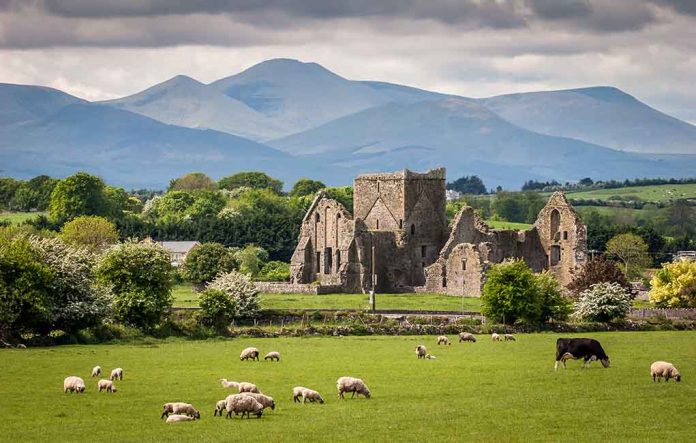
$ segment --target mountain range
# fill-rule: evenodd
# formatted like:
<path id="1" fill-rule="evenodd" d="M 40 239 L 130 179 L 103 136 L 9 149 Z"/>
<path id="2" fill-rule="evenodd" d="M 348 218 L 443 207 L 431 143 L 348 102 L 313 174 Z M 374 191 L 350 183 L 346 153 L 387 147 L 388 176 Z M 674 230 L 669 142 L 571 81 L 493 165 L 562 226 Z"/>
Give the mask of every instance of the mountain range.
<path id="1" fill-rule="evenodd" d="M 319 179 L 330 185 L 349 184 L 357 173 L 407 168 L 419 170 L 445 165 L 450 179 L 475 173 L 490 187 L 518 188 L 527 179 L 573 181 L 587 176 L 597 179 L 693 176 L 696 169 L 696 127 L 654 109 L 612 86 L 515 94 L 479 99 L 438 93 L 390 83 L 346 80 L 317 64 L 285 59 L 264 61 L 240 73 L 208 84 L 180 75 L 128 97 L 101 102 L 89 102 L 47 87 L 0 84 L 0 174 L 21 177 L 43 174 L 63 176 L 82 169 L 101 175 L 107 182 L 126 187 L 163 187 L 170 179 L 189 171 L 203 171 L 216 178 L 243 170 L 262 170 L 290 184 L 302 176 Z"/>

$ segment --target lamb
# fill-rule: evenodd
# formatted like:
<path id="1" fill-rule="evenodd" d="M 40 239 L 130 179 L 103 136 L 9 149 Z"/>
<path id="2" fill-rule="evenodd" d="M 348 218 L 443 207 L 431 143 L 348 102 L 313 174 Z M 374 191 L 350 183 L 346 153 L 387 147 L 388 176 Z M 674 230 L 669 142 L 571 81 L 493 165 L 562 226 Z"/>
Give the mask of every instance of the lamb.
<path id="1" fill-rule="evenodd" d="M 667 383 L 670 378 L 674 378 L 676 382 L 681 382 L 681 375 L 673 364 L 668 362 L 662 361 L 657 361 L 651 364 L 651 375 L 654 381 L 660 381 L 663 377 Z"/>
<path id="2" fill-rule="evenodd" d="M 361 379 L 350 377 L 345 376 L 337 379 L 337 385 L 338 395 L 339 399 L 344 399 L 344 393 L 349 392 L 353 392 L 351 398 L 355 397 L 356 393 L 364 395 L 367 399 L 371 398 L 371 394 L 369 389 L 365 383 Z"/>
<path id="3" fill-rule="evenodd" d="M 264 360 L 279 361 L 280 359 L 280 353 L 276 351 L 271 351 L 273 352 L 269 352 L 264 358 Z"/>
<path id="4" fill-rule="evenodd" d="M 252 359 L 250 360 L 259 360 L 259 354 L 260 354 L 258 349 L 254 347 L 248 347 L 243 350 L 240 355 L 240 361 Z"/>
<path id="5" fill-rule="evenodd" d="M 418 359 L 425 358 L 427 351 L 426 347 L 423 345 L 418 345 L 415 349 L 415 354 L 416 352 L 417 356 Z"/>
<path id="6" fill-rule="evenodd" d="M 442 345 L 440 344 L 447 345 L 451 345 L 451 343 L 447 336 L 442 336 L 442 335 L 437 338 L 437 345 Z"/>
<path id="7" fill-rule="evenodd" d="M 110 392 L 113 393 L 118 391 L 113 383 L 113 381 L 105 379 L 101 379 L 98 383 L 98 392 L 101 392 L 102 390 L 106 390 L 106 392 Z"/>
<path id="8" fill-rule="evenodd" d="M 245 414 L 250 418 L 250 413 L 254 413 L 259 418 L 261 417 L 264 408 L 262 404 L 258 402 L 255 398 L 245 394 L 234 394 L 228 396 L 226 399 L 226 409 L 227 411 L 226 418 L 232 418 L 232 414 L 236 414 L 241 413 L 243 418 Z"/>
<path id="9" fill-rule="evenodd" d="M 95 366 L 92 370 L 91 377 L 96 377 L 101 375 L 102 371 L 100 366 Z"/>
<path id="10" fill-rule="evenodd" d="M 240 393 L 248 392 L 253 393 L 260 393 L 260 391 L 256 385 L 252 383 L 246 382 L 239 382 L 229 381 L 224 378 L 220 380 L 223 387 L 228 388 L 237 388 Z"/>
<path id="11" fill-rule="evenodd" d="M 75 376 L 69 376 L 64 379 L 64 393 L 71 392 L 80 393 L 84 393 L 86 388 L 84 380 L 82 378 Z"/>
<path id="12" fill-rule="evenodd" d="M 297 386 L 293 388 L 293 401 L 297 403 L 298 402 L 300 402 L 299 398 L 302 396 L 302 391 L 309 388 L 306 388 L 301 386 Z"/>
<path id="13" fill-rule="evenodd" d="M 428 354 L 424 357 L 429 360 L 433 360 L 436 359 L 436 356 L 429 354 Z"/>
<path id="14" fill-rule="evenodd" d="M 491 336 L 493 341 L 502 341 L 502 339 L 499 334 L 495 333 L 494 332 Z"/>
<path id="15" fill-rule="evenodd" d="M 258 401 L 264 408 L 271 408 L 271 410 L 275 410 L 275 402 L 273 398 L 269 396 L 259 393 L 244 392 L 243 394 L 251 397 Z"/>
<path id="16" fill-rule="evenodd" d="M 116 368 L 112 370 L 110 376 L 110 380 L 114 380 L 118 379 L 119 380 L 123 380 L 123 369 L 121 368 Z"/>
<path id="17" fill-rule="evenodd" d="M 219 414 L 222 418 L 223 414 L 223 411 L 226 411 L 226 399 L 224 399 L 216 402 L 216 408 L 215 406 L 214 416 L 216 416 Z"/>
<path id="18" fill-rule="evenodd" d="M 182 414 L 190 416 L 200 420 L 200 414 L 191 404 L 182 402 L 171 402 L 163 404 L 163 410 L 161 418 L 167 417 L 171 414 Z"/>
<path id="19" fill-rule="evenodd" d="M 190 417 L 192 416 L 177 414 L 167 416 L 166 423 L 174 423 L 188 421 L 192 421 L 196 419 L 196 417 Z"/>
<path id="20" fill-rule="evenodd" d="M 318 401 L 321 405 L 324 403 L 324 399 L 317 391 L 307 388 L 302 388 L 300 395 L 301 395 L 303 404 L 308 400 L 313 403 Z"/>
<path id="21" fill-rule="evenodd" d="M 504 340 L 507 341 L 516 341 L 516 338 L 511 334 L 504 334 Z"/>
<path id="22" fill-rule="evenodd" d="M 476 338 L 473 334 L 466 332 L 461 332 L 459 335 L 459 342 L 465 341 L 466 342 L 476 342 Z"/>

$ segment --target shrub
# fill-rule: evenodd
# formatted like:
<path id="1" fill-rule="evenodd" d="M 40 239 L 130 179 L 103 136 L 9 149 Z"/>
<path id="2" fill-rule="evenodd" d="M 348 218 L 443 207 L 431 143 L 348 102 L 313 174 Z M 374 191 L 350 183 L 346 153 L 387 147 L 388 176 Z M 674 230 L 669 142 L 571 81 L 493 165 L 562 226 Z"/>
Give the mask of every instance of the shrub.
<path id="1" fill-rule="evenodd" d="M 267 252 L 262 248 L 254 245 L 250 245 L 238 250 L 235 254 L 235 258 L 239 264 L 239 272 L 247 275 L 253 278 L 257 276 L 268 259 L 269 257 Z"/>
<path id="2" fill-rule="evenodd" d="M 218 333 L 226 331 L 227 327 L 235 317 L 237 310 L 237 304 L 236 299 L 223 290 L 209 288 L 202 292 L 200 296 L 200 317 L 203 324 L 214 327 Z"/>
<path id="3" fill-rule="evenodd" d="M 200 284 L 207 283 L 213 280 L 218 274 L 231 271 L 236 269 L 237 263 L 234 257 L 233 251 L 218 243 L 204 243 L 194 247 L 187 255 L 182 270 L 182 276 L 193 283 Z"/>
<path id="4" fill-rule="evenodd" d="M 631 291 L 631 287 L 622 270 L 613 262 L 600 257 L 596 259 L 591 260 L 586 263 L 578 275 L 576 275 L 571 283 L 568 287 L 576 297 L 582 292 L 588 289 L 595 284 L 604 282 L 617 283 L 628 291 Z"/>
<path id="5" fill-rule="evenodd" d="M 235 318 L 256 317 L 259 310 L 259 293 L 254 284 L 248 276 L 235 271 L 221 274 L 208 285 L 208 289 L 216 289 L 222 291 L 229 297 L 235 300 L 236 305 L 235 310 Z"/>
<path id="6" fill-rule="evenodd" d="M 495 321 L 512 324 L 518 319 L 524 319 L 531 322 L 540 320 L 541 314 L 541 307 L 539 301 L 539 294 L 538 285 L 532 270 L 521 260 L 512 260 L 491 266 L 488 274 L 481 298 L 483 314 Z"/>
<path id="7" fill-rule="evenodd" d="M 257 279 L 261 281 L 289 281 L 290 277 L 290 271 L 289 264 L 284 262 L 278 261 L 270 261 L 263 266 Z"/>
<path id="8" fill-rule="evenodd" d="M 101 251 L 110 245 L 115 244 L 118 240 L 119 234 L 114 224 L 104 218 L 97 216 L 80 216 L 67 223 L 62 227 L 60 236 L 63 240 L 71 245 L 85 247 L 94 252 Z"/>
<path id="9" fill-rule="evenodd" d="M 605 283 L 594 284 L 590 289 L 583 291 L 580 295 L 579 300 L 575 303 L 573 317 L 578 320 L 606 322 L 625 318 L 631 307 L 631 297 L 623 287 L 616 283 Z"/>
<path id="10" fill-rule="evenodd" d="M 661 269 L 657 271 L 651 281 L 650 300 L 659 307 L 680 307 L 689 308 L 696 307 L 696 261 L 692 260 L 684 260 L 676 262 L 663 264 Z"/>
<path id="11" fill-rule="evenodd" d="M 555 320 L 556 321 L 563 321 L 567 319 L 572 310 L 572 303 L 563 293 L 560 283 L 554 276 L 546 271 L 535 276 L 538 287 L 539 295 L 539 302 L 541 306 L 541 321 Z"/>

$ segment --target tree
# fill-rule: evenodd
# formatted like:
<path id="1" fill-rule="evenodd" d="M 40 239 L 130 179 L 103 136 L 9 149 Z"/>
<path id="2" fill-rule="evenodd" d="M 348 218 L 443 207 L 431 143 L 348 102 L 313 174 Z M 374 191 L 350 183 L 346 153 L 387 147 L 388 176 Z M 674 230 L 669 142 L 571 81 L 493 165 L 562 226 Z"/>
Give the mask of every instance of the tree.
<path id="1" fill-rule="evenodd" d="M 21 211 L 29 211 L 34 210 L 43 211 L 48 208 L 51 194 L 58 181 L 46 175 L 41 175 L 22 183 L 16 191 L 10 203 L 10 207 L 14 210 Z"/>
<path id="2" fill-rule="evenodd" d="M 629 233 L 625 233 L 617 235 L 607 242 L 607 253 L 614 255 L 624 264 L 625 271 L 627 278 L 635 277 L 639 277 L 643 269 L 650 265 L 651 261 L 648 252 L 648 247 L 644 240 L 637 235 Z"/>
<path id="3" fill-rule="evenodd" d="M 169 191 L 176 190 L 212 190 L 216 189 L 216 183 L 208 176 L 201 172 L 193 172 L 177 178 L 170 181 Z"/>
<path id="4" fill-rule="evenodd" d="M 483 314 L 495 321 L 511 324 L 520 319 L 531 322 L 537 322 L 541 317 L 542 312 L 539 300 L 539 288 L 533 273 L 523 260 L 519 259 L 493 265 L 488 272 L 481 298 Z"/>
<path id="5" fill-rule="evenodd" d="M 259 246 L 249 245 L 236 252 L 235 257 L 239 265 L 239 272 L 253 278 L 257 276 L 269 258 L 268 252 Z"/>
<path id="6" fill-rule="evenodd" d="M 589 186 L 593 184 L 594 182 L 590 177 L 586 177 L 579 180 L 578 184 L 582 186 Z"/>
<path id="7" fill-rule="evenodd" d="M 564 295 L 559 281 L 547 270 L 534 276 L 538 287 L 539 295 L 539 301 L 541 308 L 541 313 L 540 317 L 541 321 L 546 321 L 550 320 L 563 321 L 567 319 L 572 310 L 572 305 L 569 299 Z"/>
<path id="8" fill-rule="evenodd" d="M 201 285 L 212 281 L 217 275 L 237 269 L 237 263 L 233 251 L 218 243 L 203 243 L 194 247 L 187 255 L 182 270 L 183 277 L 195 284 Z"/>
<path id="9" fill-rule="evenodd" d="M 119 235 L 115 225 L 103 217 L 93 216 L 80 216 L 67 223 L 62 227 L 60 236 L 62 240 L 69 244 L 86 248 L 92 252 L 99 252 L 118 241 Z"/>
<path id="10" fill-rule="evenodd" d="M 213 326 L 219 334 L 226 332 L 228 326 L 235 317 L 237 310 L 237 303 L 236 299 L 223 290 L 209 288 L 202 292 L 199 299 L 201 314 L 201 322 L 206 325 Z"/>
<path id="11" fill-rule="evenodd" d="M 273 178 L 262 172 L 240 172 L 223 178 L 218 181 L 218 189 L 223 189 L 232 190 L 243 187 L 254 189 L 270 189 L 278 194 L 282 193 L 283 182 Z"/>
<path id="12" fill-rule="evenodd" d="M 308 195 L 312 195 L 316 194 L 320 190 L 327 187 L 321 181 L 317 181 L 306 178 L 301 178 L 294 184 L 291 191 L 290 191 L 289 195 L 295 197 L 300 197 Z"/>
<path id="13" fill-rule="evenodd" d="M 221 274 L 208 285 L 208 289 L 216 289 L 222 291 L 235 301 L 235 318 L 247 318 L 254 317 L 258 314 L 259 308 L 259 293 L 254 284 L 248 276 L 235 271 Z"/>
<path id="14" fill-rule="evenodd" d="M 350 186 L 343 187 L 334 187 L 326 188 L 325 190 L 329 198 L 336 200 L 344 206 L 348 211 L 352 213 L 353 209 L 353 188 Z"/>
<path id="15" fill-rule="evenodd" d="M 290 275 L 289 264 L 285 262 L 277 261 L 270 261 L 264 265 L 259 274 L 256 280 L 265 281 L 289 281 Z"/>
<path id="16" fill-rule="evenodd" d="M 138 327 L 144 330 L 150 329 L 160 322 L 163 315 L 171 306 L 171 288 L 172 284 L 171 275 L 172 270 L 168 252 L 157 243 L 127 241 L 111 248 L 102 256 L 96 268 L 95 273 L 99 282 L 112 288 L 114 296 L 113 307 L 116 318 L 124 323 Z"/>
<path id="17" fill-rule="evenodd" d="M 49 209 L 50 218 L 54 221 L 63 223 L 82 215 L 107 215 L 109 211 L 107 199 L 104 192 L 105 186 L 103 181 L 98 177 L 82 172 L 78 173 L 59 181 L 51 194 Z"/>
<path id="18" fill-rule="evenodd" d="M 10 204 L 16 192 L 19 188 L 23 182 L 11 178 L 5 177 L 0 177 L 0 209 L 10 209 Z"/>
<path id="19" fill-rule="evenodd" d="M 577 297 L 584 291 L 596 284 L 606 282 L 613 283 L 617 283 L 625 289 L 630 292 L 632 288 L 625 275 L 617 266 L 613 261 L 606 260 L 602 256 L 587 262 L 579 273 L 575 276 L 568 289 Z"/>
<path id="20" fill-rule="evenodd" d="M 696 308 L 696 260 L 681 260 L 671 263 L 664 263 L 661 269 L 656 272 L 651 281 L 650 300 L 659 307 L 682 308 Z"/>
<path id="21" fill-rule="evenodd" d="M 616 283 L 605 283 L 597 283 L 581 293 L 577 302 L 575 303 L 573 317 L 579 320 L 606 322 L 614 320 L 624 319 L 631 307 L 631 298 L 626 289 Z"/>
<path id="22" fill-rule="evenodd" d="M 474 194 L 478 195 L 482 194 L 486 194 L 486 188 L 484 184 L 480 178 L 475 175 L 470 176 L 464 176 L 458 179 L 453 182 L 448 183 L 446 187 L 449 190 L 454 190 L 463 194 Z"/>

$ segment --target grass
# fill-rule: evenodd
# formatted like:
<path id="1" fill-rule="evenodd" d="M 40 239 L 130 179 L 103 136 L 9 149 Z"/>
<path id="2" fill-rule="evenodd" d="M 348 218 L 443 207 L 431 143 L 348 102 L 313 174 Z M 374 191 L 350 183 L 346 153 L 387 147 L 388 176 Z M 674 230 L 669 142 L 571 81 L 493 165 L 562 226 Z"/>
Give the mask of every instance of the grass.
<path id="1" fill-rule="evenodd" d="M 485 223 L 490 227 L 494 229 L 517 230 L 528 230 L 532 228 L 532 224 L 512 222 L 497 220 L 496 221 L 492 220 L 486 220 Z"/>
<path id="2" fill-rule="evenodd" d="M 27 220 L 32 219 L 45 214 L 44 212 L 0 212 L 0 221 L 7 220 L 14 224 L 20 224 Z"/>
<path id="3" fill-rule="evenodd" d="M 369 309 L 369 294 L 325 294 L 320 295 L 304 294 L 269 294 L 263 293 L 261 297 L 261 309 L 344 309 L 348 310 Z M 378 294 L 376 300 L 376 309 L 440 311 L 480 311 L 480 298 L 463 298 L 431 293 L 403 294 Z M 198 306 L 198 297 L 189 284 L 181 284 L 175 286 L 172 292 L 175 307 L 187 307 Z"/>
<path id="4" fill-rule="evenodd" d="M 438 347 L 434 337 L 328 337 L 192 341 L 176 340 L 146 344 L 75 346 L 0 351 L 0 403 L 4 414 L 2 441 L 226 441 L 239 438 L 249 441 L 556 441 L 570 439 L 581 441 L 693 441 L 696 436 L 693 418 L 696 414 L 696 332 L 634 332 L 630 333 L 594 333 L 612 358 L 612 367 L 606 370 L 597 363 L 582 371 L 579 362 L 570 361 L 568 370 L 553 371 L 556 334 L 520 334 L 516 343 L 494 343 L 481 335 L 479 342 Z M 214 403 L 231 392 L 218 384 L 221 377 L 254 382 L 278 404 L 260 419 L 226 419 L 212 416 Z M 188 401 L 202 412 L 201 421 L 168 425 L 160 418 L 162 403 L 169 401 Z M 372 391 L 372 399 L 336 399 L 335 380 L 344 374 L 363 378 Z M 96 393 L 96 380 L 88 377 L 95 363 L 107 371 L 116 366 L 124 367 L 124 380 L 116 383 L 119 390 L 116 394 Z M 674 362 L 685 377 L 681 384 L 652 382 L 648 373 L 649 364 L 658 358 Z M 276 349 L 282 354 L 281 362 L 240 362 L 237 357 L 241 349 L 252 344 L 264 353 Z M 323 394 L 326 404 L 293 404 L 291 391 L 296 384 L 311 387 Z M 84 395 L 62 393 L 62 379 L 69 374 L 84 377 L 88 388 Z M 412 349 L 419 343 L 426 344 L 437 360 L 417 360 Z"/>
<path id="5" fill-rule="evenodd" d="M 605 189 L 577 192 L 571 192 L 567 193 L 567 197 L 571 199 L 596 199 L 607 200 L 614 196 L 618 196 L 629 200 L 637 198 L 644 201 L 659 202 L 668 201 L 676 199 L 683 199 L 696 198 L 696 184 L 682 184 L 680 185 L 661 185 L 630 187 L 611 189 Z"/>

